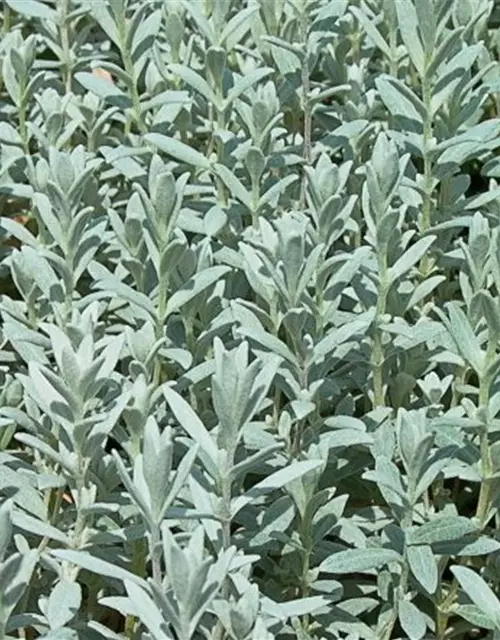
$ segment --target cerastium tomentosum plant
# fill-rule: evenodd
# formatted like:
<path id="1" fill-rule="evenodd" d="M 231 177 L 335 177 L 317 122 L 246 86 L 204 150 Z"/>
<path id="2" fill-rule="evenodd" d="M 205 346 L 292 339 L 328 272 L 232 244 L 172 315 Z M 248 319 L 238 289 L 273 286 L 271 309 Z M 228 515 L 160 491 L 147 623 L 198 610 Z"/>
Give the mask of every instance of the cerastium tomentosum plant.
<path id="1" fill-rule="evenodd" d="M 500 269 L 499 200 L 499 50 L 493 0 L 148 0 L 5 0 L 2 7 L 0 102 L 0 357 L 0 638 L 220 640 L 453 639 L 500 636 L 498 537 Z"/>

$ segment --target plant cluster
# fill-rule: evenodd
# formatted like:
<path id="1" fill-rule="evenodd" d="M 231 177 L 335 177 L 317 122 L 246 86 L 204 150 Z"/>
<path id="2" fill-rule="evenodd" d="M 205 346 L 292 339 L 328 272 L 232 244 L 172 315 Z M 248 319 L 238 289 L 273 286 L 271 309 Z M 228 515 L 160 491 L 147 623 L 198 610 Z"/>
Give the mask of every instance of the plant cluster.
<path id="1" fill-rule="evenodd" d="M 500 185 L 500 39 L 489 23 L 494 0 L 3 0 L 0 63 L 0 638 L 63 640 L 355 640 L 500 638 Z"/>

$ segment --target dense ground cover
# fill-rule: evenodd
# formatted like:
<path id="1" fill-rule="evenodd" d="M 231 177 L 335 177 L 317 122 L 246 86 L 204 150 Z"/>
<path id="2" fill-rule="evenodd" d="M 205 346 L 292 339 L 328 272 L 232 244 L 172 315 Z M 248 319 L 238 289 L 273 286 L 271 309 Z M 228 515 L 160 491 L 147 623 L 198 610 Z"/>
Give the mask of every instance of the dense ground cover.
<path id="1" fill-rule="evenodd" d="M 354 640 L 500 638 L 499 488 L 500 456 L 500 161 L 500 72 L 493 0 L 3 0 L 0 101 L 0 638 L 199 640 L 345 639 Z"/>

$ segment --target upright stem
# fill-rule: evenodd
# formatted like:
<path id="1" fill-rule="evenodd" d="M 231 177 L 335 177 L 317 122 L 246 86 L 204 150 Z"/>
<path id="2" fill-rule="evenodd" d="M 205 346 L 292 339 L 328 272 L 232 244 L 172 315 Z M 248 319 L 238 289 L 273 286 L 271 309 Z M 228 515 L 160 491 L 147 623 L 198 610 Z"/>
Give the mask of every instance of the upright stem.
<path id="1" fill-rule="evenodd" d="M 160 587 L 162 583 L 161 562 L 161 558 L 162 550 L 161 552 L 160 532 L 159 527 L 155 525 L 155 526 L 149 535 L 149 541 L 153 581 Z"/>
<path id="2" fill-rule="evenodd" d="M 432 225 L 432 200 L 433 186 L 431 152 L 432 126 L 431 106 L 432 94 L 432 89 L 430 80 L 426 70 L 422 79 L 422 96 L 425 109 L 425 116 L 423 126 L 423 145 L 424 157 L 423 196 L 421 226 L 421 234 L 428 232 Z M 427 253 L 421 258 L 420 271 L 423 277 L 427 276 L 432 266 L 430 258 Z"/>
<path id="3" fill-rule="evenodd" d="M 304 121 L 303 138 L 303 157 L 306 165 L 310 165 L 312 160 L 312 107 L 310 99 L 310 78 L 309 61 L 307 45 L 308 37 L 308 21 L 307 0 L 304 3 L 304 9 L 300 17 L 301 40 L 304 48 L 301 73 L 302 87 L 302 104 Z M 306 193 L 307 177 L 305 172 L 303 172 L 301 189 L 300 204 L 301 209 L 305 207 L 306 199 Z"/>
<path id="4" fill-rule="evenodd" d="M 387 279 L 387 259 L 385 251 L 379 248 L 378 263 L 379 279 L 379 283 L 373 341 L 371 361 L 373 380 L 373 408 L 385 406 L 385 399 L 383 375 L 384 356 L 383 339 L 383 331 L 381 327 L 382 318 L 386 311 L 386 306 L 388 290 Z"/>
<path id="5" fill-rule="evenodd" d="M 68 21 L 69 5 L 68 0 L 59 0 L 59 27 L 61 44 L 63 59 L 63 64 L 65 83 L 65 89 L 66 93 L 71 93 L 72 73 L 72 66 L 70 40 L 69 27 Z"/>
<path id="6" fill-rule="evenodd" d="M 167 280 L 164 274 L 161 273 L 159 283 L 158 317 L 156 328 L 156 339 L 158 340 L 163 337 L 164 329 L 164 325 L 167 303 L 167 289 L 168 285 Z M 160 356 L 158 354 L 155 360 L 154 377 L 153 377 L 155 386 L 158 387 L 161 383 L 161 373 L 162 369 Z"/>
<path id="7" fill-rule="evenodd" d="M 123 62 L 126 74 L 129 76 L 131 84 L 131 96 L 133 107 L 134 118 L 141 133 L 146 134 L 148 132 L 142 117 L 142 110 L 140 102 L 140 97 L 137 88 L 137 79 L 131 53 L 126 43 L 127 38 L 126 31 L 126 19 L 124 14 L 121 14 L 118 23 L 120 48 Z"/>
<path id="8" fill-rule="evenodd" d="M 398 74 L 397 46 L 398 29 L 391 29 L 389 37 L 390 59 L 389 72 L 392 77 L 397 78 Z"/>
<path id="9" fill-rule="evenodd" d="M 491 459 L 489 443 L 489 421 L 487 413 L 491 382 L 491 376 L 487 373 L 479 377 L 479 408 L 485 412 L 486 420 L 480 435 L 481 476 L 482 480 L 475 514 L 481 529 L 487 524 L 493 484 L 491 476 Z M 446 632 L 448 620 L 451 614 L 450 609 L 454 602 L 459 590 L 459 582 L 454 578 L 448 594 L 438 607 L 436 617 L 436 640 L 444 640 Z M 496 350 L 496 341 L 490 337 L 487 350 L 484 370 L 487 371 L 494 359 Z M 468 558 L 462 555 L 459 562 L 464 565 Z"/>
<path id="10" fill-rule="evenodd" d="M 25 96 L 25 88 L 23 83 L 21 87 L 21 102 L 19 108 L 19 133 L 22 141 L 23 147 L 25 154 L 29 154 L 29 144 L 27 127 L 26 123 L 27 107 L 28 107 Z"/>
<path id="11" fill-rule="evenodd" d="M 394 591 L 394 604 L 392 614 L 381 634 L 382 640 L 390 640 L 393 636 L 393 629 L 398 618 L 399 604 L 405 597 L 408 590 L 409 579 L 410 575 L 410 570 L 406 552 L 401 570 L 401 577 L 399 582 L 398 589 Z M 412 511 L 412 507 L 406 512 L 401 524 L 402 528 L 405 529 L 411 527 L 413 519 Z"/>
<path id="12" fill-rule="evenodd" d="M 220 488 L 222 513 L 220 514 L 222 522 L 222 548 L 225 552 L 230 546 L 231 542 L 231 509 L 232 487 L 232 480 L 229 474 L 230 469 L 234 466 L 234 450 L 228 450 L 226 453 L 226 459 L 222 475 Z M 224 626 L 220 620 L 219 620 L 214 630 L 213 636 L 213 640 L 222 640 L 225 634 Z M 224 580 L 221 592 L 222 598 L 227 601 L 230 595 L 228 578 Z"/>
<path id="13" fill-rule="evenodd" d="M 221 515 L 222 525 L 222 546 L 223 550 L 227 550 L 230 546 L 231 542 L 231 520 L 232 479 L 230 475 L 230 471 L 234 465 L 235 448 L 229 447 L 226 453 L 225 463 L 221 476 L 220 490 L 222 511 Z"/>
<path id="14" fill-rule="evenodd" d="M 4 36 L 9 32 L 11 24 L 11 13 L 10 8 L 5 0 L 3 2 L 2 11 L 3 19 L 2 32 Z"/>
<path id="15" fill-rule="evenodd" d="M 82 509 L 83 495 L 85 487 L 85 474 L 84 461 L 80 458 L 78 465 L 78 475 L 76 479 L 77 497 L 78 504 L 76 505 L 77 511 L 77 515 L 72 542 L 72 548 L 79 549 L 82 545 L 82 537 L 85 530 L 86 522 L 86 516 Z"/>
<path id="16" fill-rule="evenodd" d="M 491 498 L 492 480 L 491 475 L 491 459 L 489 443 L 489 425 L 488 412 L 489 395 L 491 383 L 491 376 L 487 373 L 480 377 L 479 402 L 479 407 L 484 413 L 486 417 L 486 421 L 481 433 L 480 438 L 481 472 L 482 479 L 478 501 L 476 515 L 482 528 L 487 522 L 489 509 Z M 494 358 L 496 347 L 496 343 L 494 339 L 490 338 L 487 349 L 485 367 L 486 372 Z"/>
<path id="17" fill-rule="evenodd" d="M 429 153 L 430 147 L 430 143 L 432 136 L 432 118 L 430 113 L 431 105 L 431 89 L 429 79 L 425 75 L 422 82 L 423 101 L 426 112 L 424 122 L 424 197 L 422 213 L 422 231 L 427 231 L 431 226 L 431 207 L 432 185 L 432 166 Z"/>

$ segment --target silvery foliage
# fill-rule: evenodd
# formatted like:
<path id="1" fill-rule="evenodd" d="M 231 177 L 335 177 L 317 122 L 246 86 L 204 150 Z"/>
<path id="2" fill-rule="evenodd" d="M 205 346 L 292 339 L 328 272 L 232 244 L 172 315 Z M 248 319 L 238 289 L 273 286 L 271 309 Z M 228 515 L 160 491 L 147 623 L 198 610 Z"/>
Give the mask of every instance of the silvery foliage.
<path id="1" fill-rule="evenodd" d="M 480 631 L 500 639 L 498 508 L 500 377 L 499 89 L 498 38 L 490 23 L 494 0 L 5 0 L 2 10 L 0 154 L 1 245 L 0 568 L 0 638 L 212 640 L 463 638 Z"/>

